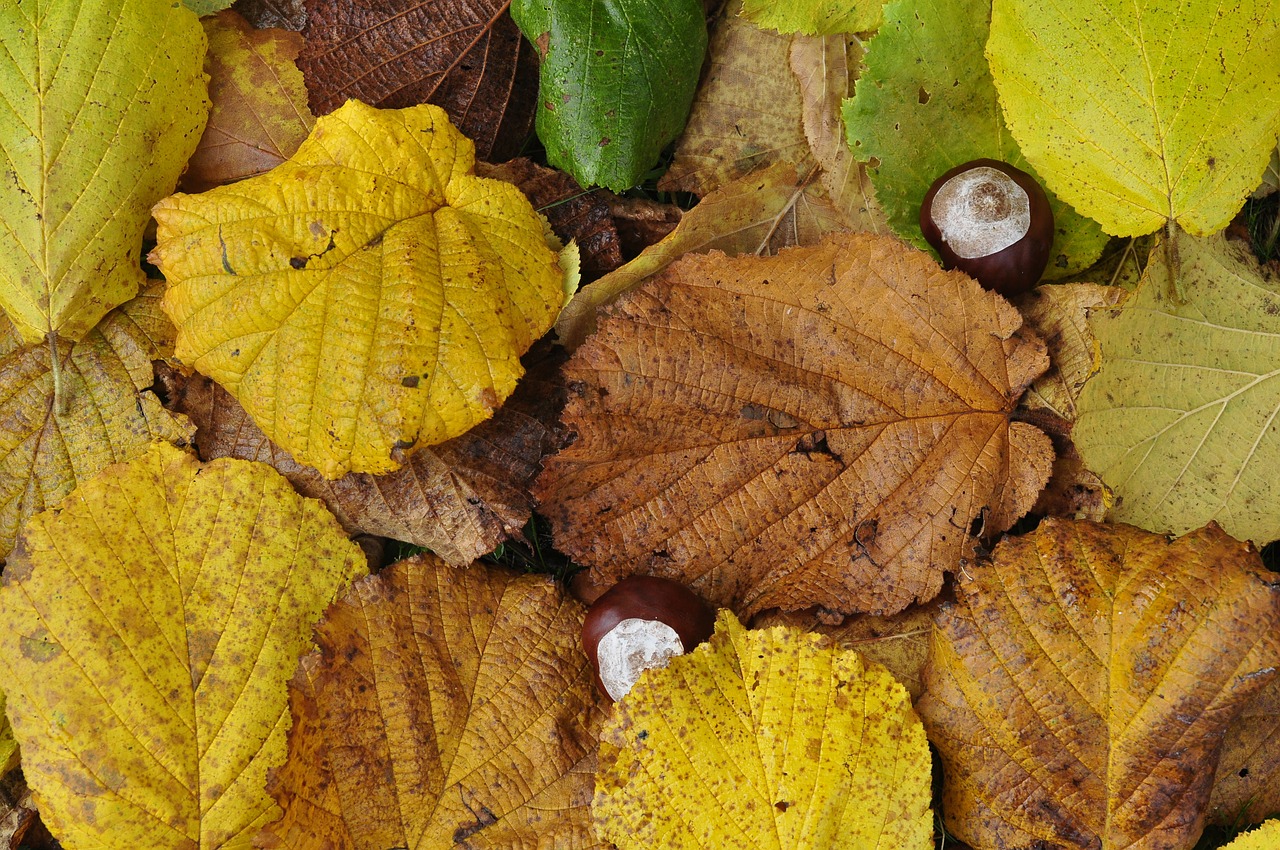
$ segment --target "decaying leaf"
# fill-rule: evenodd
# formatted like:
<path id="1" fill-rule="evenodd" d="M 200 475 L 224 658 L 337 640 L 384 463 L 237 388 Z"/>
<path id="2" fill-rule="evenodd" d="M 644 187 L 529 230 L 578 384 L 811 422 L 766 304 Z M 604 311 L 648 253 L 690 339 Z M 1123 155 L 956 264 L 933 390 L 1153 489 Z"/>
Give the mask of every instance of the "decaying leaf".
<path id="1" fill-rule="evenodd" d="M 198 192 L 268 171 L 292 156 L 314 125 L 301 75 L 294 63 L 304 42 L 299 34 L 281 29 L 254 29 L 235 11 L 226 11 L 202 21 L 209 44 L 204 67 L 210 78 L 209 95 L 212 105 L 208 123 L 181 181 L 183 191 Z"/>
<path id="2" fill-rule="evenodd" d="M 1273 484 L 1280 459 L 1280 431 L 1274 426 L 1280 406 L 1280 375 L 1275 354 L 1280 337 L 1280 283 L 1272 270 L 1260 267 L 1247 246 L 1221 237 L 1199 239 L 1178 234 L 1174 250 L 1180 258 L 1180 281 L 1187 300 L 1180 304 L 1168 289 L 1167 251 L 1155 249 L 1140 286 L 1116 315 L 1096 314 L 1091 324 L 1102 346 L 1102 369 L 1086 385 L 1078 400 L 1079 419 L 1072 436 L 1087 466 L 1099 473 L 1118 498 L 1109 517 L 1160 532 L 1180 533 L 1216 519 L 1234 537 L 1264 542 L 1280 537 L 1280 492 Z"/>
<path id="3" fill-rule="evenodd" d="M 628 695 L 616 704 L 601 733 L 599 773 L 592 810 L 598 832 L 621 850 L 662 847 L 678 850 L 728 847 L 777 850 L 827 850 L 869 848 L 926 850 L 932 846 L 930 755 L 924 733 L 904 688 L 884 670 L 821 636 L 786 627 L 748 631 L 728 611 L 721 611 L 711 641 L 660 669 L 646 671 Z"/>
<path id="4" fill-rule="evenodd" d="M 1193 0 L 1175 5 L 1149 0 L 1118 5 L 1106 0 L 1079 0 L 1068 7 L 1044 0 L 994 0 L 987 54 L 1006 120 L 1024 155 L 1053 192 L 1114 235 L 1133 236 L 1154 232 L 1172 221 L 1195 235 L 1208 235 L 1224 228 L 1256 185 L 1280 133 L 1280 21 L 1273 0 L 1241 0 L 1226 7 L 1214 0 Z"/>
<path id="5" fill-rule="evenodd" d="M 227 459 L 202 466 L 193 456 L 161 442 L 137 460 L 109 467 L 57 506 L 32 518 L 4 573 L 0 596 L 0 664 L 26 778 L 35 791 L 43 820 L 65 845 L 113 848 L 248 848 L 256 830 L 279 815 L 264 789 L 267 768 L 283 762 L 288 715 L 286 680 L 311 633 L 311 625 L 344 584 L 365 570 L 365 558 L 321 506 L 294 493 L 285 479 L 266 466 Z"/>
<path id="6" fill-rule="evenodd" d="M 1209 817 L 1215 822 L 1229 826 L 1260 822 L 1265 818 L 1280 813 L 1280 680 L 1273 680 L 1266 688 L 1246 703 L 1238 718 L 1228 727 L 1209 805 Z"/>
<path id="7" fill-rule="evenodd" d="M 1004 530 L 1034 502 L 1053 461 L 1047 436 L 1008 417 L 1024 387 L 1048 365 L 1042 342 L 1018 333 L 1021 318 L 1006 301 L 890 237 L 848 234 L 771 257 L 687 256 L 617 303 L 565 368 L 572 394 L 563 419 L 577 440 L 547 462 L 537 493 L 562 551 L 614 578 L 638 571 L 680 578 L 712 602 L 748 614 L 772 607 L 892 613 L 937 594 L 944 570 L 956 569 L 973 551 L 975 536 Z"/>
<path id="8" fill-rule="evenodd" d="M 543 352 L 496 415 L 455 439 L 415 452 L 401 470 L 377 476 L 354 472 L 329 482 L 313 468 L 301 465 L 267 439 L 226 390 L 199 374 L 186 379 L 170 372 L 171 398 L 175 409 L 189 416 L 196 428 L 196 444 L 203 460 L 227 456 L 268 463 L 285 475 L 302 495 L 321 499 L 348 532 L 384 536 L 429 548 L 448 563 L 464 567 L 524 528 L 533 510 L 530 489 L 541 467 L 542 458 L 559 447 L 559 431 L 554 422 L 564 401 L 563 388 L 554 377 L 560 360 Z"/>
<path id="9" fill-rule="evenodd" d="M 589 664 L 579 645 L 584 610 L 548 578 L 474 566 L 461 570 L 422 554 L 357 583 L 328 613 L 315 632 L 319 650 L 304 657 L 290 685 L 293 717 L 288 763 L 275 774 L 271 790 L 285 814 L 259 837 L 265 847 L 402 848 L 586 848 L 603 846 L 592 835 L 589 816 L 599 712 Z"/>
<path id="10" fill-rule="evenodd" d="M 544 224 L 514 185 L 472 176 L 473 147 L 434 105 L 381 111 L 355 101 L 320 120 L 295 156 L 268 174 L 195 196 L 177 194 L 155 206 L 159 241 L 151 256 L 170 282 L 164 305 L 178 327 L 176 356 L 230 391 L 272 441 L 331 479 L 350 471 L 377 473 L 397 470 L 414 450 L 451 439 L 491 416 L 523 374 L 519 357 L 550 328 L 566 299 L 566 274 L 545 241 Z"/>
<path id="11" fill-rule="evenodd" d="M 21 850 L 28 845 L 26 838 L 33 825 L 38 822 L 38 815 L 31 791 L 17 774 L 7 777 L 0 773 L 0 849 L 5 850 Z M 4 725 L 3 717 L 0 717 L 0 725 Z"/>
<path id="12" fill-rule="evenodd" d="M 112 312 L 79 343 L 58 342 L 64 410 L 59 408 L 51 368 L 51 350 L 46 342 L 16 349 L 0 357 L 0 562 L 9 554 L 26 519 L 54 504 L 105 467 L 143 453 L 155 439 L 184 444 L 190 440 L 193 428 L 181 417 L 175 417 L 165 410 L 150 388 L 154 381 L 151 360 L 172 354 L 173 327 L 158 305 L 163 284 L 155 284 Z M 9 324 L 0 316 L 0 326 Z"/>
<path id="13" fill-rule="evenodd" d="M 278 28 L 301 32 L 306 22 L 306 15 L 302 0 L 235 0 L 232 8 L 255 27 L 261 29 Z"/>
<path id="14" fill-rule="evenodd" d="M 206 40 L 194 13 L 170 0 L 88 0 L 76 3 L 0 3 L 0 32 L 5 36 L 0 58 L 0 215 L 0 302 L 26 343 L 40 342 L 51 331 L 70 340 L 80 340 L 109 310 L 133 297 L 146 279 L 138 259 L 151 205 L 172 190 L 201 133 L 209 108 L 201 69 Z M 49 57 L 75 57 L 51 67 Z"/>
<path id="15" fill-rule="evenodd" d="M 1057 847 L 1099 850 L 1188 850 L 1200 835 L 1223 734 L 1247 698 L 1266 685 L 1280 665 L 1280 590 L 1254 550 L 1212 525 L 1175 540 L 1127 526 L 1061 521 L 1049 517 L 1031 534 L 1002 541 L 989 561 L 970 566 L 957 582 L 957 601 L 942 608 L 918 709 L 943 760 L 945 783 L 942 806 L 948 832 L 978 847 Z"/>
<path id="16" fill-rule="evenodd" d="M 315 115 L 327 115 L 352 98 L 374 106 L 395 109 L 429 102 L 445 109 L 454 124 L 475 143 L 480 159 L 499 162 L 517 154 L 533 126 L 538 89 L 536 53 L 508 15 L 509 0 L 382 0 L 372 3 L 361 0 L 305 0 L 306 24 L 303 33 L 307 43 L 298 59 Z"/>

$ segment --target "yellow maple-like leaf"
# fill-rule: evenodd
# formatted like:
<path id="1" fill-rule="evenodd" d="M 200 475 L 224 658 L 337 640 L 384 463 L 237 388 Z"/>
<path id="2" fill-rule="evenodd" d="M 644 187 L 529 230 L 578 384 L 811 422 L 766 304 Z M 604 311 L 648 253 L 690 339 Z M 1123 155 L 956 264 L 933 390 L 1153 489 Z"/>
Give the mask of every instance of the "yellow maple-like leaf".
<path id="1" fill-rule="evenodd" d="M 930 756 L 922 726 L 903 687 L 888 672 L 816 634 L 784 627 L 749 632 L 727 611 L 722 611 L 711 640 L 691 654 L 673 659 L 667 668 L 648 671 L 616 706 L 602 733 L 593 815 L 598 832 L 623 850 L 635 848 L 775 848 L 779 850 L 838 850 L 842 848 L 925 849 L 932 845 Z"/>
<path id="2" fill-rule="evenodd" d="M 230 390 L 267 435 L 296 458 L 334 479 L 348 471 L 379 473 L 397 469 L 413 449 L 451 439 L 486 418 L 509 396 L 522 372 L 519 356 L 550 328 L 566 299 L 565 275 L 544 236 L 543 223 L 516 186 L 473 176 L 474 147 L 434 105 L 381 111 L 352 100 L 321 120 L 293 157 L 267 174 L 196 196 L 177 194 L 155 206 L 159 240 L 152 257 L 171 283 L 164 305 L 178 327 L 176 356 Z"/>
<path id="3" fill-rule="evenodd" d="M 286 681 L 310 638 L 311 625 L 344 584 L 365 570 L 365 558 L 323 507 L 294 493 L 287 481 L 268 466 L 227 459 L 205 465 L 178 449 L 159 442 L 144 457 L 108 468 L 72 493 L 60 506 L 33 517 L 4 573 L 0 596 L 0 666 L 26 775 L 46 824 L 64 846 L 108 848 L 247 848 L 258 829 L 279 814 L 264 789 L 267 769 L 284 761 L 288 716 Z"/>

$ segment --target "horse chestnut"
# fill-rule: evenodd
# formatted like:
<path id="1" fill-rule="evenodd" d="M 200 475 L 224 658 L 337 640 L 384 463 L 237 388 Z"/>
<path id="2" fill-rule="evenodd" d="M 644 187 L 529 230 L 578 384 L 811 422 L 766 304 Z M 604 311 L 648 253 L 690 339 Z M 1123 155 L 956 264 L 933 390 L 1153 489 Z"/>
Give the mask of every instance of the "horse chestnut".
<path id="1" fill-rule="evenodd" d="M 1045 192 L 1030 175 L 1003 162 L 982 158 L 949 170 L 934 182 L 924 197 L 920 213 L 920 224 L 924 237 L 938 252 L 945 268 L 962 270 L 988 289 L 1009 297 L 1030 290 L 1039 280 L 1047 264 L 1053 242 L 1054 220 Z"/>
<path id="2" fill-rule="evenodd" d="M 686 586 L 665 578 L 638 575 L 624 579 L 602 595 L 590 606 L 584 622 L 582 636 L 583 648 L 595 671 L 596 685 L 612 700 L 622 699 L 645 669 L 666 666 L 671 657 L 684 654 L 709 637 L 714 629 L 714 612 Z"/>

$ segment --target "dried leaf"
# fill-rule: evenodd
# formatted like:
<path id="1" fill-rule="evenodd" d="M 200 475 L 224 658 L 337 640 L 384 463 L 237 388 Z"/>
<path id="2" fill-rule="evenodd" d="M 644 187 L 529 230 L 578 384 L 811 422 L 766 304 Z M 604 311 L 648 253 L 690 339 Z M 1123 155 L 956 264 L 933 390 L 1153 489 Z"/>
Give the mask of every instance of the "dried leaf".
<path id="1" fill-rule="evenodd" d="M 1021 390 L 1047 366 L 1042 343 L 1017 333 L 1022 319 L 1007 302 L 892 238 L 849 233 L 811 248 L 793 249 L 773 258 L 688 256 L 612 307 L 598 332 L 579 349 L 564 370 L 573 392 L 563 419 L 578 439 L 547 463 L 537 493 L 563 551 L 614 578 L 637 571 L 679 577 L 710 601 L 748 614 L 771 607 L 891 613 L 937 594 L 944 570 L 955 569 L 973 552 L 974 536 L 1004 530 L 1034 502 L 1053 460 L 1045 435 L 1008 419 Z"/>
<path id="2" fill-rule="evenodd" d="M 1280 680 L 1274 680 L 1246 705 L 1227 731 L 1209 805 L 1211 821 L 1230 826 L 1246 823 L 1255 823 L 1280 812 Z"/>
<path id="3" fill-rule="evenodd" d="M 355 0 L 306 0 L 305 47 L 297 61 L 307 83 L 310 106 L 317 116 L 328 114 L 353 97 L 373 106 L 395 108 L 430 102 L 445 109 L 454 124 L 475 143 L 477 154 L 482 160 L 501 161 L 516 155 L 532 129 L 538 89 L 536 53 L 508 15 L 509 0 L 388 0 L 372 3 Z"/>
<path id="4" fill-rule="evenodd" d="M 16 776 L 0 781 L 0 847 L 4 850 L 22 850 L 27 844 L 25 838 L 33 825 L 39 821 L 31 790 Z M 0 725 L 4 725 L 4 720 L 0 717 Z"/>
<path id="5" fill-rule="evenodd" d="M 49 344 L 42 343 L 15 350 L 0 358 L 0 496 L 0 561 L 7 557 L 25 520 L 53 505 L 107 466 L 143 453 L 156 438 L 184 445 L 191 439 L 193 428 L 181 417 L 172 416 L 148 388 L 154 383 L 151 359 L 171 355 L 173 328 L 158 306 L 162 284 L 156 284 L 112 312 L 78 344 L 58 343 L 65 413 L 57 405 Z M 0 325 L 9 325 L 1 315 Z"/>
<path id="6" fill-rule="evenodd" d="M 1045 846 L 1099 850 L 1189 850 L 1200 834 L 1223 733 L 1248 698 L 1266 685 L 1280 665 L 1280 590 L 1254 550 L 1212 526 L 1174 540 L 1126 526 L 1048 520 L 1027 536 L 1004 539 L 988 562 L 971 565 L 957 583 L 957 601 L 942 608 L 918 709 L 943 760 L 945 782 L 942 806 L 948 832 L 980 848 Z"/>
<path id="7" fill-rule="evenodd" d="M 599 833 L 623 850 L 661 847 L 675 850 L 734 847 L 779 850 L 829 850 L 879 847 L 924 850 L 932 847 L 930 755 L 923 730 L 904 689 L 883 669 L 817 635 L 783 627 L 748 632 L 729 612 L 721 612 L 713 638 L 690 654 L 672 659 L 666 668 L 647 671 L 607 719 L 601 735 L 600 764 L 592 813 Z"/>
<path id="8" fill-rule="evenodd" d="M 347 582 L 364 571 L 365 558 L 320 505 L 296 495 L 284 479 L 266 466 L 227 459 L 202 466 L 193 456 L 159 442 L 145 456 L 109 467 L 53 509 L 33 517 L 4 573 L 0 596 L 0 664 L 26 778 L 36 793 L 44 821 L 67 847 L 248 848 L 255 830 L 277 815 L 264 789 L 267 769 L 284 761 L 287 718 L 286 678 L 308 641 L 312 623 Z"/>
<path id="9" fill-rule="evenodd" d="M 306 15 L 302 0 L 235 0 L 232 9 L 241 15 L 253 26 L 258 29 L 279 28 L 294 31 L 302 31 L 306 22 Z"/>
<path id="10" fill-rule="evenodd" d="M 656 244 L 672 232 L 682 219 L 684 212 L 680 207 L 669 203 L 661 203 L 645 199 L 621 197 L 608 193 L 608 204 L 621 242 L 624 261 L 632 259 L 649 247 Z"/>
<path id="11" fill-rule="evenodd" d="M 289 736 L 289 761 L 273 778 L 271 790 L 285 813 L 258 838 L 264 847 L 403 848 L 554 848 L 565 850 L 602 846 L 591 833 L 589 816 L 599 712 L 590 667 L 579 645 L 584 610 L 546 577 L 472 566 L 460 571 L 427 554 L 395 565 L 359 583 L 330 610 L 315 632 L 319 650 L 305 656 L 290 685 L 294 724 Z"/>
<path id="12" fill-rule="evenodd" d="M 228 11 L 202 21 L 209 43 L 204 69 L 210 78 L 209 94 L 212 104 L 208 124 L 181 180 L 182 191 L 197 192 L 269 171 L 293 155 L 314 126 L 314 118 L 308 108 L 302 76 L 294 64 L 304 41 L 297 33 L 279 29 L 254 30 L 237 12 Z"/>
<path id="13" fill-rule="evenodd" d="M 563 389 L 553 377 L 560 358 L 542 357 L 494 417 L 457 438 L 416 452 L 402 469 L 380 476 L 352 473 L 330 482 L 312 468 L 301 465 L 267 439 L 227 392 L 199 374 L 173 383 L 172 397 L 175 409 L 188 415 L 197 428 L 196 441 L 203 460 L 227 456 L 268 463 L 285 475 L 302 495 L 321 499 L 348 532 L 385 536 L 428 548 L 453 566 L 465 566 L 520 531 L 532 515 L 532 496 L 529 492 L 543 457 L 558 448 L 559 434 L 554 422 L 564 401 Z"/>

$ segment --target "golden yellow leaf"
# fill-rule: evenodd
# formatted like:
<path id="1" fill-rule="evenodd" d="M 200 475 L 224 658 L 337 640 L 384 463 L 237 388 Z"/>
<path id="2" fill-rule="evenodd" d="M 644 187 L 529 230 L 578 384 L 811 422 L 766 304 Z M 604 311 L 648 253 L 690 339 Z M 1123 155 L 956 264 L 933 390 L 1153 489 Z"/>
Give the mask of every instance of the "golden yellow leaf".
<path id="1" fill-rule="evenodd" d="M 5 705 L 6 699 L 3 691 L 0 691 L 0 778 L 2 778 L 19 763 L 19 749 L 10 724 L 5 713 Z"/>
<path id="2" fill-rule="evenodd" d="M 25 520 L 59 501 L 106 466 L 142 454 L 156 438 L 185 445 L 194 431 L 184 417 L 172 415 L 148 389 L 154 382 L 151 360 L 171 354 L 173 327 L 159 307 L 161 284 L 155 284 L 112 312 L 79 343 L 57 342 L 61 366 L 63 410 L 56 403 L 50 345 L 41 342 L 0 356 L 0 561 L 8 555 Z M 0 315 L 0 325 L 10 324 Z"/>
<path id="3" fill-rule="evenodd" d="M 5 570 L 0 597 L 0 666 L 24 768 L 45 822 L 64 846 L 111 848 L 248 848 L 256 830 L 279 814 L 264 789 L 267 768 L 283 762 L 288 718 L 286 679 L 310 637 L 311 625 L 344 584 L 365 570 L 365 558 L 320 505 L 295 495 L 286 480 L 265 465 L 225 460 L 202 466 L 193 456 L 161 442 L 140 458 L 109 467 L 52 509 L 33 517 Z"/>
<path id="4" fill-rule="evenodd" d="M 748 631 L 727 611 L 721 611 L 712 639 L 689 654 L 672 659 L 666 668 L 646 671 L 627 696 L 616 704 L 601 733 L 599 774 L 592 809 L 597 831 L 621 850 L 741 848 L 745 850 L 860 850 L 864 848 L 923 850 L 932 846 L 930 755 L 924 733 L 904 688 L 883 669 L 817 635 L 785 627 Z"/>
<path id="5" fill-rule="evenodd" d="M 1233 540 L 1214 524 L 1175 540 L 1127 526 L 1048 519 L 1034 533 L 1001 541 L 989 561 L 971 565 L 958 578 L 955 602 L 941 607 L 919 711 L 943 761 L 945 782 L 942 806 L 948 832 L 976 847 L 1055 847 L 1097 850 L 1189 850 L 1201 832 L 1224 731 L 1249 697 L 1267 684 L 1280 666 L 1280 587 L 1250 545 Z"/>
<path id="6" fill-rule="evenodd" d="M 319 649 L 304 657 L 290 685 L 293 718 L 288 763 L 276 773 L 270 790 L 283 808 L 283 818 L 269 827 L 260 839 L 265 847 L 402 848 L 421 850 L 449 847 L 575 850 L 602 846 L 591 833 L 589 813 L 600 708 L 589 665 L 580 645 L 584 609 L 546 577 L 475 565 L 459 570 L 426 553 L 399 563 L 359 583 L 329 611 L 315 633 Z"/>
<path id="7" fill-rule="evenodd" d="M 1273 820 L 1256 829 L 1241 835 L 1225 846 L 1222 850 L 1273 850 L 1280 845 L 1280 820 Z"/>
<path id="8" fill-rule="evenodd" d="M 317 122 L 310 137 L 290 160 L 267 174 L 195 196 L 177 194 L 155 206 L 159 240 L 152 257 L 170 282 L 164 305 L 178 327 L 176 356 L 226 387 L 274 442 L 331 479 L 350 471 L 380 473 L 397 469 L 414 449 L 453 438 L 492 415 L 523 373 L 518 357 L 549 329 L 566 301 L 566 276 L 544 238 L 543 222 L 515 186 L 473 176 L 474 148 L 434 105 L 381 111 L 353 101 Z"/>

